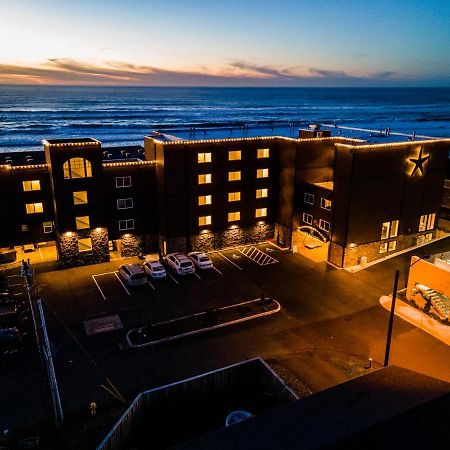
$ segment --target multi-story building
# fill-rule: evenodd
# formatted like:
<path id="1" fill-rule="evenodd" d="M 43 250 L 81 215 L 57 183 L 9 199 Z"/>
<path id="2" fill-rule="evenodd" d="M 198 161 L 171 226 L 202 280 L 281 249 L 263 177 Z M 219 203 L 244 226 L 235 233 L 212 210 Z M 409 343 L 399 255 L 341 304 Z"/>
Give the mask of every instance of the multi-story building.
<path id="1" fill-rule="evenodd" d="M 103 148 L 100 142 L 92 138 L 44 140 L 44 151 L 5 153 L 0 164 L 0 196 L 4 210 L 0 215 L 0 246 L 5 247 L 44 242 L 55 242 L 59 261 L 64 265 L 77 265 L 108 260 L 112 251 L 126 257 L 157 250 L 163 255 L 173 251 L 210 250 L 273 239 L 280 244 L 295 250 L 305 245 L 305 236 L 314 238 L 324 246 L 324 258 L 335 266 L 346 267 L 377 259 L 435 238 L 447 169 L 450 139 L 397 140 L 387 136 L 384 143 L 373 143 L 341 135 L 333 136 L 330 130 L 321 134 L 306 129 L 298 139 L 275 136 L 206 140 L 183 140 L 161 134 L 153 134 L 144 138 L 144 147 L 135 146 Z"/>

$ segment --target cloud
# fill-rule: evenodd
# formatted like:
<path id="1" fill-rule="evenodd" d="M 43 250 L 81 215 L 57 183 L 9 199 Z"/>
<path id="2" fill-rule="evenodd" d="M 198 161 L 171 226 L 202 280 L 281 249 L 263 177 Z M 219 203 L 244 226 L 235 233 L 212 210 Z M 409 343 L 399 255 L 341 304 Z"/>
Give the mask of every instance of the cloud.
<path id="1" fill-rule="evenodd" d="M 16 64 L 0 64 L 0 83 L 35 84 L 111 85 L 185 86 L 320 86 L 368 86 L 380 84 L 387 85 L 399 79 L 398 75 L 390 71 L 379 72 L 365 76 L 357 76 L 341 70 L 333 70 L 320 68 L 282 67 L 274 65 L 264 65 L 242 60 L 233 60 L 218 71 L 213 71 L 204 66 L 192 71 L 172 70 L 145 65 L 137 65 L 122 61 L 109 61 L 97 62 L 83 61 L 66 58 L 51 58 L 41 64 L 28 66 Z"/>

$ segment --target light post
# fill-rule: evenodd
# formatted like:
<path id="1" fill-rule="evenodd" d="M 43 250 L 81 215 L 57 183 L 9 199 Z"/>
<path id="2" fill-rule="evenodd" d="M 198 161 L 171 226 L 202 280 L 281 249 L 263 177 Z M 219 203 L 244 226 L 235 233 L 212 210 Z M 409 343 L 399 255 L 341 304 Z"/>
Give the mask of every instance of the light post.
<path id="1" fill-rule="evenodd" d="M 401 272 L 397 269 L 395 273 L 394 284 L 390 314 L 389 322 L 388 326 L 386 342 L 385 354 L 384 363 L 384 367 L 387 367 L 389 363 L 390 350 L 394 317 L 395 313 L 395 306 L 397 295 L 398 282 L 400 273 Z M 409 269 L 420 260 L 429 258 L 429 255 L 424 255 L 414 262 L 409 265 Z"/>

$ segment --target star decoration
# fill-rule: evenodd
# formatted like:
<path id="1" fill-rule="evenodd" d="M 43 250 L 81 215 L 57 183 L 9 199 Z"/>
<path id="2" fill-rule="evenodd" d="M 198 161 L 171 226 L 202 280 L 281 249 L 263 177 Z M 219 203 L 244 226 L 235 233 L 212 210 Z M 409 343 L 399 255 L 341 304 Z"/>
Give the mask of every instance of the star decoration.
<path id="1" fill-rule="evenodd" d="M 410 158 L 409 161 L 416 165 L 415 166 L 411 174 L 412 177 L 415 173 L 415 172 L 419 170 L 422 176 L 424 173 L 424 164 L 429 160 L 430 156 L 431 155 L 424 156 L 422 155 L 423 149 L 423 147 L 421 147 L 417 158 Z"/>

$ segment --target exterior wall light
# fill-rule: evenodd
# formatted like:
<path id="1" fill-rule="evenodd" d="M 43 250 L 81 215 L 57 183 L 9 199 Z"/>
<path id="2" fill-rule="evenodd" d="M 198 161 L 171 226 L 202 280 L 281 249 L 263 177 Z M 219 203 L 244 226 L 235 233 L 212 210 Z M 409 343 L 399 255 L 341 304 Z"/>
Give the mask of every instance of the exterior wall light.
<path id="1" fill-rule="evenodd" d="M 64 234 L 68 237 L 69 237 L 73 235 L 73 232 L 69 231 L 68 231 Z"/>

